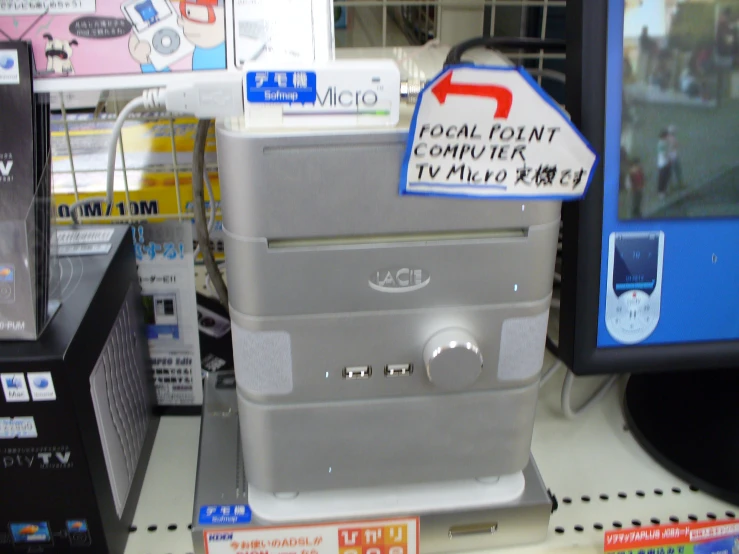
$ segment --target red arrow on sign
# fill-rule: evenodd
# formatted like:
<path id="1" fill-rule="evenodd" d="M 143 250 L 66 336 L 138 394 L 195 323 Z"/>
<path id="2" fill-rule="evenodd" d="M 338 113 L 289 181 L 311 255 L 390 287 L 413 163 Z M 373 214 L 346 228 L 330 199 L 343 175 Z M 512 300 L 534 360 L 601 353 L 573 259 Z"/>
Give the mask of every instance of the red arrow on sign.
<path id="1" fill-rule="evenodd" d="M 432 88 L 432 92 L 443 106 L 446 101 L 446 99 L 449 94 L 494 98 L 497 102 L 496 112 L 494 118 L 508 119 L 513 100 L 513 95 L 509 89 L 496 85 L 466 84 L 452 83 L 453 71 L 451 71 Z"/>

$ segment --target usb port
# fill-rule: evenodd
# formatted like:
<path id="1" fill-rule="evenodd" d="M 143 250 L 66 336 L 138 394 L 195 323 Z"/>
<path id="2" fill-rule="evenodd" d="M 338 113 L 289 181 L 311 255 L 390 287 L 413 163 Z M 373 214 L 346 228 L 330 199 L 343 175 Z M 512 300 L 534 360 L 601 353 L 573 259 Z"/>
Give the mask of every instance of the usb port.
<path id="1" fill-rule="evenodd" d="M 404 376 L 408 376 L 412 374 L 413 370 L 413 366 L 410 364 L 391 364 L 386 366 L 384 372 L 386 377 Z"/>
<path id="2" fill-rule="evenodd" d="M 355 367 L 347 367 L 343 369 L 342 374 L 342 378 L 352 380 L 361 379 L 368 379 L 372 374 L 372 368 L 369 366 L 359 366 Z"/>

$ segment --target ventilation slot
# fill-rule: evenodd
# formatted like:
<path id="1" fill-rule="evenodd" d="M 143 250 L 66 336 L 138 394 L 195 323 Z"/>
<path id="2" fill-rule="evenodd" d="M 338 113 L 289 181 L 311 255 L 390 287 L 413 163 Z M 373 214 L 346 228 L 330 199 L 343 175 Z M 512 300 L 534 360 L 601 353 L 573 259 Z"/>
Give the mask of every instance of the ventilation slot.
<path id="1" fill-rule="evenodd" d="M 90 377 L 91 394 L 109 478 L 118 517 L 122 516 L 146 435 L 149 421 L 146 398 L 145 369 L 137 347 L 135 334 L 137 329 L 133 316 L 135 312 L 133 306 L 136 298 L 131 288 L 114 324 L 101 354 Z"/>

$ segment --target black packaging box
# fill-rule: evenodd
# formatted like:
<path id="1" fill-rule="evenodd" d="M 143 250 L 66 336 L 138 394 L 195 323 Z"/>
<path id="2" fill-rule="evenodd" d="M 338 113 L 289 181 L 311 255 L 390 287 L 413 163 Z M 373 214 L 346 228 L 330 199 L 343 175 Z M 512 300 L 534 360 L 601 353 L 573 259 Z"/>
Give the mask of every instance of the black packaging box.
<path id="1" fill-rule="evenodd" d="M 104 254 L 60 257 L 62 306 L 38 341 L 0 342 L 0 533 L 0 553 L 35 552 L 124 552 L 158 424 L 154 411 L 155 396 L 141 309 L 138 277 L 131 233 L 127 226 L 113 226 L 94 250 Z"/>
<path id="2" fill-rule="evenodd" d="M 0 248 L 0 340 L 12 339 L 35 340 L 42 332 L 58 305 L 58 301 L 49 296 L 50 282 L 56 273 L 51 245 L 52 230 L 51 187 L 51 162 L 48 94 L 35 94 L 33 88 L 33 58 L 30 44 L 23 42 L 0 42 L 0 105 L 2 109 L 0 120 Z"/>

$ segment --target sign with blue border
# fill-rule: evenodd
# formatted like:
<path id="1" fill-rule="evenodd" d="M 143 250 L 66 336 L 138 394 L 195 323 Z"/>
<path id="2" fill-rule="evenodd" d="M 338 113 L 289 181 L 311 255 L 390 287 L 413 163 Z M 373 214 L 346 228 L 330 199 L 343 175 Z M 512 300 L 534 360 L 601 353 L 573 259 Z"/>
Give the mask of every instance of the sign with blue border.
<path id="1" fill-rule="evenodd" d="M 577 200 L 585 195 L 598 163 L 598 155 L 557 104 L 523 68 L 511 67 L 459 65 L 446 68 L 426 86 L 419 96 L 410 128 L 400 179 L 399 194 L 463 198 L 546 200 Z"/>
<path id="2" fill-rule="evenodd" d="M 249 71 L 246 76 L 246 99 L 249 103 L 272 104 L 315 103 L 317 99 L 317 81 L 315 72 L 305 71 Z"/>
<path id="3" fill-rule="evenodd" d="M 200 507 L 198 523 L 202 525 L 222 525 L 243 524 L 250 523 L 252 515 L 249 505 L 206 505 Z"/>

